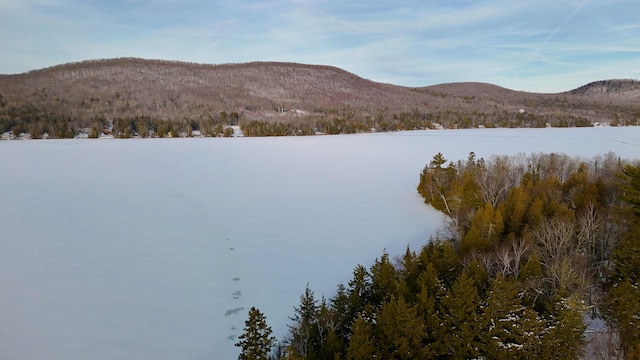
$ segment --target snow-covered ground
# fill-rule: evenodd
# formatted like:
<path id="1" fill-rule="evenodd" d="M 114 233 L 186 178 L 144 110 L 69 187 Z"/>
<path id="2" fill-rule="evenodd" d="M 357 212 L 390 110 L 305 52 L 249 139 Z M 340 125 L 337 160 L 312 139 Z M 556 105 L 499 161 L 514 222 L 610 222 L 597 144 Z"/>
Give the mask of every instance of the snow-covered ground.
<path id="1" fill-rule="evenodd" d="M 249 307 L 258 306 L 280 338 L 286 331 L 287 320 L 307 283 L 319 296 L 332 296 L 336 285 L 348 281 L 353 268 L 357 263 L 369 264 L 386 249 L 393 256 L 401 253 L 408 244 L 419 248 L 439 224 L 440 215 L 422 202 L 415 189 L 420 171 L 437 151 L 450 160 L 465 159 L 471 150 L 481 157 L 522 152 L 560 152 L 588 157 L 612 151 L 624 158 L 636 158 L 640 152 L 640 128 L 603 127 L 576 129 L 492 129 L 427 131 L 308 137 L 188 139 L 0 141 L 0 354 L 6 359 L 233 359 L 238 355 L 233 339 L 241 333 Z"/>

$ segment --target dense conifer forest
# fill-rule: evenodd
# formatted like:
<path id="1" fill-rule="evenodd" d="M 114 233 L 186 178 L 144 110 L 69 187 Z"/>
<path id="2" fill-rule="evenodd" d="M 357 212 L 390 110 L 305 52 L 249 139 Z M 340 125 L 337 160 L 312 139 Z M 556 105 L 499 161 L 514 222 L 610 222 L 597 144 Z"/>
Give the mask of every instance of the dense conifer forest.
<path id="1" fill-rule="evenodd" d="M 553 359 L 638 359 L 640 355 L 640 164 L 628 162 L 611 153 L 589 159 L 578 158 L 560 154 L 522 154 L 478 159 L 472 152 L 465 161 L 449 162 L 442 153 L 434 155 L 421 173 L 417 190 L 429 204 L 449 216 L 442 229 L 420 249 L 409 249 L 401 256 L 384 253 L 369 267 L 356 265 L 349 283 L 339 285 L 334 296 L 318 298 L 307 284 L 291 317 L 288 335 L 277 344 L 271 354 L 252 357 L 246 342 L 271 344 L 269 327 L 263 322 L 257 335 L 253 325 L 257 314 L 250 314 L 243 338 L 241 359 Z M 592 319 L 605 319 L 608 332 L 599 338 L 585 338 L 586 325 Z"/>

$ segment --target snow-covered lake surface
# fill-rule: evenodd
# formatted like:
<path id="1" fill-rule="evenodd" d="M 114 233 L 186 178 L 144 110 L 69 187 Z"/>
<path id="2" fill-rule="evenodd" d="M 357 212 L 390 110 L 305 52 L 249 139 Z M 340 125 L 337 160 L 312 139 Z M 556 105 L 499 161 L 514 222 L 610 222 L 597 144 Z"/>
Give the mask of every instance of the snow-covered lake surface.
<path id="1" fill-rule="evenodd" d="M 449 160 L 465 159 L 471 150 L 485 159 L 494 154 L 557 152 L 590 157 L 612 151 L 626 159 L 640 156 L 640 127 L 606 128 L 569 129 L 492 129 L 429 131 L 333 136 L 271 138 L 0 141 L 0 354 L 7 359 L 229 359 L 238 357 L 233 338 L 241 333 L 249 308 L 254 305 L 264 312 L 279 338 L 285 333 L 288 319 L 307 283 L 317 296 L 332 296 L 337 284 L 347 282 L 356 263 L 368 265 L 385 250 L 393 256 L 401 254 L 408 244 L 417 249 L 439 225 L 440 215 L 422 202 L 415 189 L 421 169 L 439 151 Z"/>

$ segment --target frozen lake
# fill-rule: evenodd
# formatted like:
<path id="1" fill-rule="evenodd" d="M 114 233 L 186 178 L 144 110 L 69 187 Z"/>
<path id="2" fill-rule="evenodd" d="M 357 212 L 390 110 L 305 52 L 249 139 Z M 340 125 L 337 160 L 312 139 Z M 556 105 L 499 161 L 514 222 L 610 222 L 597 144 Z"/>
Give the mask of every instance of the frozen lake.
<path id="1" fill-rule="evenodd" d="M 417 249 L 439 224 L 440 215 L 422 202 L 415 189 L 421 169 L 439 151 L 449 160 L 465 159 L 471 150 L 485 159 L 494 154 L 557 152 L 590 157 L 611 151 L 626 159 L 640 156 L 640 127 L 563 129 L 492 129 L 429 131 L 333 136 L 265 138 L 0 141 L 0 354 L 8 359 L 236 359 L 235 337 L 241 334 L 249 307 L 258 306 L 280 338 L 307 282 L 318 298 L 332 295 L 337 284 L 347 282 L 356 263 L 368 265 L 386 249 L 392 256 L 402 253 L 408 244 Z"/>

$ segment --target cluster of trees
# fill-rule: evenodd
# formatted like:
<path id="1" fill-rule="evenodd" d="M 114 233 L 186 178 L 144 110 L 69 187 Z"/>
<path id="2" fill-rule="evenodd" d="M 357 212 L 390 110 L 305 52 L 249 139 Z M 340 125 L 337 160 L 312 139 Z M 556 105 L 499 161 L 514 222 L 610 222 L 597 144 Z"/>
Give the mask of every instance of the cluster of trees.
<path id="1" fill-rule="evenodd" d="M 376 131 L 381 132 L 424 129 L 434 129 L 440 127 L 451 129 L 486 127 L 486 128 L 501 127 L 515 128 L 532 127 L 542 128 L 547 126 L 560 127 L 588 127 L 592 126 L 591 122 L 585 118 L 566 115 L 545 115 L 510 113 L 505 112 L 495 113 L 443 111 L 424 113 L 416 110 L 389 115 L 381 112 L 374 116 L 369 115 L 359 116 L 349 111 L 343 111 L 338 114 L 330 112 L 321 116 L 311 116 L 305 119 L 287 122 L 259 120 L 241 122 L 241 126 L 245 134 L 249 136 L 269 136 L 302 135 L 314 134 L 319 132 L 325 134 L 349 134 Z"/>
<path id="2" fill-rule="evenodd" d="M 287 337 L 277 345 L 274 353 L 255 359 L 466 359 L 475 358 L 498 359 L 578 359 L 584 346 L 585 315 L 604 317 L 617 340 L 600 357 L 637 359 L 640 355 L 640 165 L 626 163 L 611 153 L 588 160 L 557 154 L 540 154 L 492 157 L 487 162 L 471 153 L 466 161 L 450 162 L 438 152 L 421 173 L 418 190 L 428 202 L 448 215 L 448 221 L 439 234 L 416 252 L 410 249 L 393 261 L 386 252 L 368 268 L 358 264 L 348 285 L 339 285 L 333 298 L 318 300 L 307 286 L 292 317 Z"/>
<path id="3" fill-rule="evenodd" d="M 392 131 L 439 128 L 512 127 L 544 127 L 548 125 L 556 127 L 579 127 L 592 125 L 588 119 L 567 115 L 538 115 L 531 113 L 511 113 L 503 111 L 495 113 L 454 111 L 440 111 L 422 112 L 416 109 L 398 113 L 379 111 L 374 114 L 359 114 L 352 110 L 323 110 L 319 113 L 296 115 L 289 115 L 278 120 L 266 117 L 258 120 L 252 116 L 244 117 L 241 113 L 200 109 L 209 115 L 202 116 L 165 119 L 146 115 L 142 112 L 134 116 L 108 116 L 108 113 L 91 111 L 91 104 L 105 101 L 98 98 L 92 98 L 82 102 L 80 108 L 87 110 L 79 113 L 64 99 L 50 100 L 54 104 L 44 107 L 39 107 L 28 102 L 8 103 L 0 97 L 0 133 L 12 131 L 16 136 L 21 133 L 29 133 L 34 138 L 42 138 L 43 134 L 48 134 L 52 138 L 72 138 L 84 132 L 90 137 L 96 137 L 108 126 L 113 126 L 112 132 L 115 137 L 126 138 L 135 136 L 146 137 L 152 134 L 158 137 L 177 136 L 182 133 L 190 137 L 193 130 L 198 130 L 204 136 L 217 136 L 225 133 L 225 127 L 229 125 L 239 125 L 246 136 L 274 136 L 326 134 L 345 134 L 375 131 Z M 125 101 L 121 95 L 115 94 L 113 103 Z"/>
<path id="4" fill-rule="evenodd" d="M 107 128 L 114 137 L 123 138 L 128 138 L 137 136 L 145 138 L 151 135 L 157 137 L 178 137 L 180 133 L 191 137 L 194 130 L 199 130 L 202 136 L 218 136 L 222 134 L 227 136 L 233 134 L 225 130 L 228 125 L 237 125 L 239 117 L 238 113 L 233 112 L 228 114 L 223 111 L 197 120 L 186 118 L 178 120 L 168 120 L 146 116 L 137 116 L 129 118 L 119 118 L 107 119 L 102 113 L 91 118 L 76 117 L 69 115 L 60 115 L 54 112 L 47 111 L 26 103 L 9 106 L 5 103 L 0 102 L 0 133 L 11 132 L 15 135 L 28 132 L 33 138 L 42 138 L 45 133 L 51 138 L 72 138 L 84 133 L 90 138 L 96 138 Z"/>
<path id="5" fill-rule="evenodd" d="M 444 128 L 452 129 L 473 128 L 483 127 L 488 128 L 501 127 L 516 128 L 533 127 L 540 128 L 548 126 L 559 127 L 588 127 L 592 126 L 589 119 L 567 115 L 543 115 L 500 112 L 492 113 L 473 112 L 467 113 L 455 111 L 441 111 L 425 113 L 416 110 L 394 114 L 388 114 L 381 112 L 374 116 L 370 115 L 358 116 L 352 111 L 331 112 L 318 116 L 310 116 L 304 119 L 287 122 L 257 120 L 241 122 L 243 132 L 252 136 L 268 136 L 301 135 L 313 134 L 319 132 L 325 134 L 349 134 L 375 131 L 382 132 L 408 130 Z"/>
<path id="6" fill-rule="evenodd" d="M 252 121 L 242 122 L 241 129 L 245 136 L 278 136 L 301 135 L 314 135 L 315 131 L 310 125 L 302 124 L 295 125 L 289 122 L 256 120 L 250 120 Z"/>
<path id="7" fill-rule="evenodd" d="M 35 138 L 40 138 L 46 133 L 55 138 L 70 138 L 75 137 L 77 125 L 71 117 L 52 113 L 42 110 L 30 104 L 23 104 L 10 106 L 0 100 L 0 133 L 12 131 L 16 135 L 23 133 L 29 133 Z"/>

